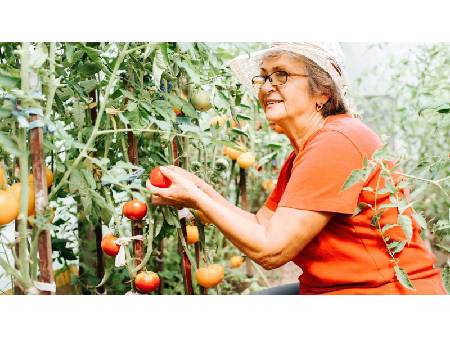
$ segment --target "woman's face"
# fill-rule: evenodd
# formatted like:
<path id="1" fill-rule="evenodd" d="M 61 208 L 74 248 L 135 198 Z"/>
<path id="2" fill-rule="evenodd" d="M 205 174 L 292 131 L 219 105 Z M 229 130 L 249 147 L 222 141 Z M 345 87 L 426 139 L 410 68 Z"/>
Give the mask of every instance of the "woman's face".
<path id="1" fill-rule="evenodd" d="M 300 76 L 288 75 L 286 83 L 279 85 L 272 85 L 268 79 L 259 90 L 258 97 L 268 120 L 274 122 L 288 121 L 307 112 L 315 111 L 315 105 L 317 100 L 309 96 L 308 76 Z M 301 60 L 299 60 L 288 54 L 280 54 L 280 55 L 264 58 L 261 64 L 261 75 L 269 75 L 276 71 L 282 70 L 290 74 L 307 75 L 304 64 Z"/>

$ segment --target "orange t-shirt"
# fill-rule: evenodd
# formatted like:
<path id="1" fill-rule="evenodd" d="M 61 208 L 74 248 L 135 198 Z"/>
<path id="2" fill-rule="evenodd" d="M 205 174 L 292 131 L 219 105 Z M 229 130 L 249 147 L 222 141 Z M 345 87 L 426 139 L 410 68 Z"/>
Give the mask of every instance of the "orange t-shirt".
<path id="1" fill-rule="evenodd" d="M 358 183 L 348 190 L 340 190 L 353 169 L 362 169 L 363 156 L 369 158 L 382 144 L 378 136 L 358 119 L 348 114 L 327 117 L 322 128 L 309 137 L 297 155 L 293 151 L 282 167 L 277 184 L 265 204 L 270 209 L 275 211 L 278 206 L 298 209 L 329 212 L 335 212 L 334 216 L 320 233 L 308 243 L 293 261 L 304 271 L 299 277 L 301 294 L 446 294 L 439 269 L 434 267 L 435 257 L 426 247 L 420 235 L 420 227 L 412 215 L 411 207 L 402 213 L 412 219 L 413 229 L 412 239 L 396 257 L 399 261 L 399 266 L 406 270 L 416 292 L 405 288 L 397 281 L 391 260 L 380 233 L 371 223 L 373 212 L 370 208 L 366 208 L 356 216 L 352 216 L 359 202 L 375 205 L 375 192 L 361 189 L 368 186 L 375 190 L 379 169 L 374 172 L 365 182 Z M 398 208 L 389 208 L 380 218 L 380 226 L 397 223 Z M 402 228 L 398 226 L 387 230 L 385 234 L 395 241 L 406 240 Z M 391 203 L 389 193 L 378 194 L 377 207 L 386 203 Z M 382 179 L 378 189 L 385 187 Z"/>

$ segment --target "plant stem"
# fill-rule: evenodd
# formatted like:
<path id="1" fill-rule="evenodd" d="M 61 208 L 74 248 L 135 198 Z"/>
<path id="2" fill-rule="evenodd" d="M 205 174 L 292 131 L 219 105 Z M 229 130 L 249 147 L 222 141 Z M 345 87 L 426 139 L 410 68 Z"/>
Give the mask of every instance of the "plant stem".
<path id="1" fill-rule="evenodd" d="M 93 145 L 95 139 L 98 135 L 98 132 L 100 125 L 110 93 L 120 66 L 126 54 L 128 43 L 125 44 L 115 63 L 114 69 L 110 78 L 108 84 L 104 93 L 104 100 L 101 101 L 100 108 L 92 133 L 82 150 L 78 156 L 71 165 L 66 172 L 62 178 L 57 186 L 53 188 L 52 192 L 50 193 L 49 198 L 50 199 L 54 196 L 59 189 L 66 184 L 69 177 L 74 169 L 76 168 L 87 153 L 88 149 Z"/>

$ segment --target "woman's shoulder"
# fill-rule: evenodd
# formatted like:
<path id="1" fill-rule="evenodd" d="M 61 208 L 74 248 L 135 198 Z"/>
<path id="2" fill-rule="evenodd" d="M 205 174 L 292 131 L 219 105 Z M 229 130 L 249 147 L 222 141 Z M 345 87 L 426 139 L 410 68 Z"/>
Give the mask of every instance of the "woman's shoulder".
<path id="1" fill-rule="evenodd" d="M 321 131 L 317 136 L 327 134 L 330 140 L 330 134 L 336 137 L 343 136 L 349 140 L 361 153 L 370 155 L 377 149 L 383 145 L 379 137 L 372 129 L 362 122 L 360 118 L 351 115 L 346 113 L 337 115 L 329 116 L 325 119 L 325 123 Z"/>

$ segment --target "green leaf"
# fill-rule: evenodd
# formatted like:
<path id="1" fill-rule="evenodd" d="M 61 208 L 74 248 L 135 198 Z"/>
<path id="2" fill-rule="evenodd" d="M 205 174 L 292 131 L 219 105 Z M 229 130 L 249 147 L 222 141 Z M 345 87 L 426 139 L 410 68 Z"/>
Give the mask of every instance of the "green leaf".
<path id="1" fill-rule="evenodd" d="M 394 268 L 397 280 L 401 283 L 401 285 L 408 289 L 413 290 L 415 290 L 410 280 L 409 279 L 407 272 L 403 269 L 396 265 Z"/>
<path id="2" fill-rule="evenodd" d="M 398 218 L 398 224 L 402 227 L 403 231 L 404 232 L 407 239 L 408 243 L 410 243 L 412 237 L 413 231 L 412 223 L 411 218 L 405 215 L 399 215 Z"/>
<path id="3" fill-rule="evenodd" d="M 16 143 L 14 142 L 8 137 L 2 133 L 0 133 L 0 146 L 4 149 L 9 153 L 15 156 L 19 156 L 20 155 L 20 151 Z"/>
<path id="4" fill-rule="evenodd" d="M 444 285 L 448 293 L 450 293 L 450 267 L 447 262 L 447 264 L 442 271 L 442 276 Z"/>
<path id="5" fill-rule="evenodd" d="M 359 202 L 353 214 L 352 213 L 352 217 L 355 216 L 356 216 L 362 212 L 368 205 L 367 203 L 361 202 Z"/>
<path id="6" fill-rule="evenodd" d="M 450 103 L 446 103 L 442 105 L 437 109 L 438 114 L 439 113 L 444 114 L 444 113 L 446 114 L 450 112 Z"/>
<path id="7" fill-rule="evenodd" d="M 268 142 L 267 147 L 274 149 L 281 149 L 282 147 L 282 145 L 278 143 L 269 143 Z"/>
<path id="8" fill-rule="evenodd" d="M 85 109 L 85 105 L 79 101 L 75 101 L 73 105 L 72 116 L 75 127 L 79 130 L 80 130 L 84 127 L 85 123 L 86 114 Z"/>
<path id="9" fill-rule="evenodd" d="M 385 144 L 384 145 L 373 153 L 372 158 L 372 159 L 377 160 L 386 159 L 389 154 L 389 151 L 388 146 L 389 145 Z"/>
<path id="10" fill-rule="evenodd" d="M 237 134 L 245 136 L 248 138 L 249 138 L 249 135 L 245 132 L 241 130 L 236 128 L 232 128 L 232 130 L 231 131 Z"/>
<path id="11" fill-rule="evenodd" d="M 237 119 L 247 120 L 251 120 L 253 119 L 249 116 L 241 113 L 238 113 L 236 116 Z"/>
<path id="12" fill-rule="evenodd" d="M 46 47 L 44 43 L 39 43 L 35 50 L 31 53 L 30 58 L 30 66 L 35 69 L 40 69 L 47 59 L 48 55 L 48 52 Z"/>
<path id="13" fill-rule="evenodd" d="M 344 191 L 350 188 L 356 184 L 360 182 L 364 181 L 364 180 L 366 176 L 366 169 L 354 169 L 343 185 L 341 189 L 341 191 Z"/>
<path id="14" fill-rule="evenodd" d="M 82 169 L 81 171 L 87 183 L 91 189 L 95 190 L 96 188 L 96 184 L 95 180 L 92 175 L 92 173 L 90 170 L 86 169 Z"/>
<path id="15" fill-rule="evenodd" d="M 422 229 L 427 229 L 427 223 L 424 217 L 423 217 L 421 213 L 415 212 L 414 212 L 413 216 Z"/>
<path id="16" fill-rule="evenodd" d="M 163 54 L 161 50 L 161 46 L 156 49 L 155 55 L 153 61 L 153 65 L 152 69 L 153 77 L 154 82 L 159 86 L 163 72 L 168 68 L 168 66 L 165 62 Z"/>
<path id="17" fill-rule="evenodd" d="M 177 59 L 175 59 L 176 64 L 181 68 L 184 69 L 191 80 L 193 82 L 197 84 L 200 83 L 200 76 L 194 69 L 192 65 L 187 63 L 187 62 Z"/>
<path id="18" fill-rule="evenodd" d="M 388 243 L 387 248 L 394 254 L 398 253 L 402 251 L 406 243 L 406 241 L 400 241 L 402 242 L 395 241 L 391 241 L 393 242 Z"/>
<path id="19" fill-rule="evenodd" d="M 387 224 L 382 227 L 382 232 L 384 236 L 385 232 L 392 228 L 400 226 L 399 224 Z"/>
<path id="20" fill-rule="evenodd" d="M 97 80 L 93 79 L 89 80 L 87 80 L 79 82 L 79 85 L 83 88 L 86 93 L 89 93 L 96 88 L 97 84 Z"/>
<path id="21" fill-rule="evenodd" d="M 440 243 L 434 243 L 434 246 L 448 253 L 450 253 L 450 247 L 444 244 Z"/>
<path id="22" fill-rule="evenodd" d="M 84 62 L 79 68 L 80 73 L 86 76 L 91 76 L 95 74 L 101 70 L 101 67 L 95 63 L 91 62 Z"/>
<path id="23" fill-rule="evenodd" d="M 10 72 L 5 71 L 4 69 L 0 69 L 0 87 L 7 89 L 17 88 L 20 84 L 20 76 L 17 75 L 19 74 L 14 74 L 12 71 Z"/>

